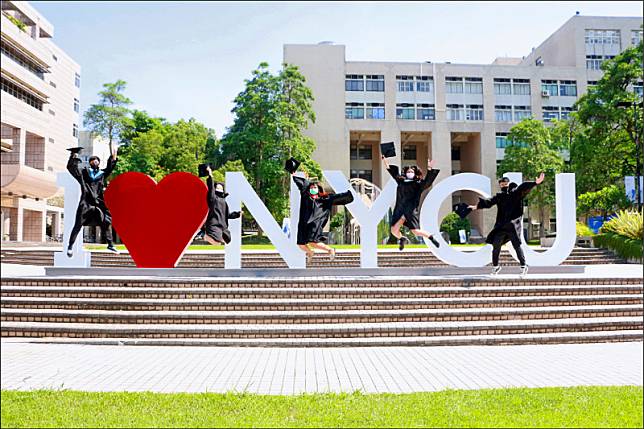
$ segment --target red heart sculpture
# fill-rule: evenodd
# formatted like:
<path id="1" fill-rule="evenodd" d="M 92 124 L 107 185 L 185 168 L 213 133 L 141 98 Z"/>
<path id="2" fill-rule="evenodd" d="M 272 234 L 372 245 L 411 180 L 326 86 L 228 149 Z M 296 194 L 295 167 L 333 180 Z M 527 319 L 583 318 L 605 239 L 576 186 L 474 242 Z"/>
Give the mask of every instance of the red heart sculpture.
<path id="1" fill-rule="evenodd" d="M 105 202 L 111 213 L 113 226 L 121 238 L 138 268 L 174 268 L 207 217 L 208 209 L 206 200 L 207 186 L 193 174 L 182 172 L 172 173 L 161 180 L 158 184 L 149 176 L 138 172 L 128 172 L 118 176 L 111 181 L 104 194 Z"/>

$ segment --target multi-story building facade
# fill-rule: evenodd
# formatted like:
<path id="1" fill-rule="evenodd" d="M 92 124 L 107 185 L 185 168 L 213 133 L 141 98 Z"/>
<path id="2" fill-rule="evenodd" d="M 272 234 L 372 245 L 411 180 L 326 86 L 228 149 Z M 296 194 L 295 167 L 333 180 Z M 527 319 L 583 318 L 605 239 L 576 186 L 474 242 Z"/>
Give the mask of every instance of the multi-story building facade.
<path id="1" fill-rule="evenodd" d="M 352 177 L 361 177 L 381 187 L 390 179 L 380 158 L 379 142 L 394 141 L 398 157 L 390 163 L 426 165 L 428 158 L 434 159 L 441 170 L 438 180 L 460 172 L 476 172 L 492 178 L 497 177 L 497 164 L 503 157 L 509 129 L 523 118 L 532 117 L 548 122 L 568 116 L 579 96 L 601 77 L 600 63 L 642 40 L 642 17 L 588 17 L 576 15 L 528 55 L 522 58 L 497 58 L 492 64 L 482 65 L 422 62 L 415 63 L 346 61 L 345 46 L 325 42 L 315 45 L 290 44 L 284 46 L 284 62 L 299 66 L 313 92 L 316 121 L 306 132 L 318 143 L 314 157 L 324 169 L 340 170 Z M 487 211 L 470 214 L 472 223 L 481 230 L 488 232 L 493 221 L 492 213 Z M 440 208 L 443 215 L 449 213 L 452 203 L 460 201 L 476 203 L 476 194 L 466 191 L 454 194 L 453 201 L 445 201 Z M 641 83 L 633 89 L 642 93 Z"/>
<path id="2" fill-rule="evenodd" d="M 2 143 L 1 162 L 1 180 L 2 240 L 44 242 L 47 236 L 53 237 L 60 236 L 62 208 L 48 204 L 48 199 L 62 194 L 56 182 L 56 173 L 65 169 L 68 152 L 64 149 L 78 145 L 80 101 L 80 66 L 52 42 L 54 27 L 26 1 L 3 1 L 1 20 L 1 136 Z"/>

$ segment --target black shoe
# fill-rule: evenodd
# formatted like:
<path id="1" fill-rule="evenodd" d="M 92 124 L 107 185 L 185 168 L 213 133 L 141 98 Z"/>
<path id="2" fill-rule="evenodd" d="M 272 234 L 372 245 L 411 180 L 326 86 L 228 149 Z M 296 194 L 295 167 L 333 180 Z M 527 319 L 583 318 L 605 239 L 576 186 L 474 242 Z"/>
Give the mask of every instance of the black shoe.
<path id="1" fill-rule="evenodd" d="M 406 237 L 402 236 L 398 241 L 399 245 L 399 250 L 401 251 L 403 250 L 405 246 L 409 241 Z"/>
<path id="2" fill-rule="evenodd" d="M 430 236 L 429 239 L 434 245 L 435 246 L 438 248 L 440 247 L 440 243 L 432 236 Z"/>
<path id="3" fill-rule="evenodd" d="M 111 244 L 107 246 L 107 250 L 111 252 L 116 254 L 120 254 L 120 252 Z"/>

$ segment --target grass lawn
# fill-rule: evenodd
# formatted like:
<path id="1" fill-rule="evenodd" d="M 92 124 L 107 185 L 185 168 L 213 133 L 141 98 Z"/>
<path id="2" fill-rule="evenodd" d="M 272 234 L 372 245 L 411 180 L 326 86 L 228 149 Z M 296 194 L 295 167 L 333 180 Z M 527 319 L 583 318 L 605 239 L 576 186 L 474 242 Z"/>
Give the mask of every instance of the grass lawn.
<path id="1" fill-rule="evenodd" d="M 290 396 L 266 396 L 246 394 L 172 394 L 142 393 L 100 393 L 65 391 L 2 391 L 1 427 L 436 427 L 642 427 L 642 387 L 591 387 L 481 390 L 477 391 L 445 391 L 429 393 L 364 395 L 359 393 L 349 394 L 325 394 Z"/>

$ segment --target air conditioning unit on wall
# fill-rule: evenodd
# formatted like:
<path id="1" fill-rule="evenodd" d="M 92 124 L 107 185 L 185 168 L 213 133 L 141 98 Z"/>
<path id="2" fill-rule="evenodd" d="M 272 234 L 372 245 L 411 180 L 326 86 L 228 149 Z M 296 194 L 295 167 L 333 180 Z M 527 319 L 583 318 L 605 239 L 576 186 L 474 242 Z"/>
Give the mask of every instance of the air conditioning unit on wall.
<path id="1" fill-rule="evenodd" d="M 549 97 L 550 95 L 548 91 L 542 90 L 541 92 L 541 96 L 544 97 Z"/>

